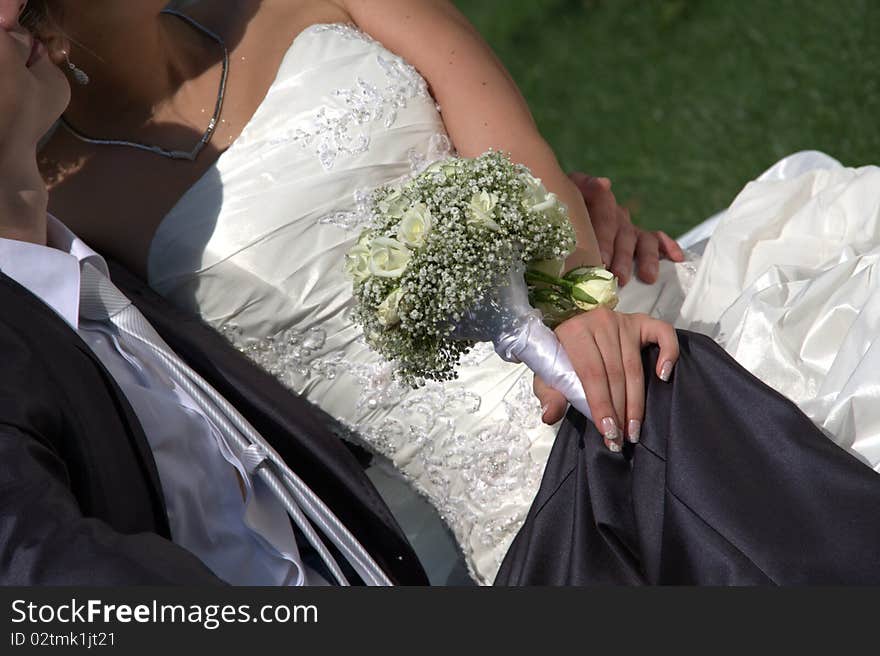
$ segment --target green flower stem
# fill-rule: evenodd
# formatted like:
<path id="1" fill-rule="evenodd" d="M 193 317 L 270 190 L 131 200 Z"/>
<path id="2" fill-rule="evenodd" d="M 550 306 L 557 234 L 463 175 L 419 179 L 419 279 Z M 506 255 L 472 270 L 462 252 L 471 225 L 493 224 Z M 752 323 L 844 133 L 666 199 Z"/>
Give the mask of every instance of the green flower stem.
<path id="1" fill-rule="evenodd" d="M 525 274 L 526 282 L 533 284 L 536 283 L 541 283 L 548 284 L 552 286 L 560 288 L 568 292 L 573 288 L 573 283 L 557 277 L 535 270 L 527 270 Z"/>
<path id="2" fill-rule="evenodd" d="M 548 284 L 563 290 L 565 294 L 578 301 L 595 305 L 598 305 L 598 301 L 593 297 L 576 286 L 576 283 L 563 279 L 558 278 L 539 271 L 531 270 L 527 270 L 525 274 L 526 282 L 531 284 L 540 283 Z"/>

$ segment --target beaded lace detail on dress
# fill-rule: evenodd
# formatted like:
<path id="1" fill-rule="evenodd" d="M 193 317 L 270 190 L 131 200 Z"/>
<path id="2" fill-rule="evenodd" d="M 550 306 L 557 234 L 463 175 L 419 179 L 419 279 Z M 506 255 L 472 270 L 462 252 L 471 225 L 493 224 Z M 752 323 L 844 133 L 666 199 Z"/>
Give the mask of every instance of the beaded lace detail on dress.
<path id="1" fill-rule="evenodd" d="M 227 324 L 220 329 L 245 355 L 296 392 L 305 377 L 334 380 L 341 376 L 354 377 L 360 390 L 357 407 L 392 411 L 380 423 L 354 422 L 343 416 L 336 417 L 351 433 L 347 437 L 362 444 L 400 465 L 401 453 L 407 453 L 408 463 L 399 469 L 421 494 L 429 499 L 463 545 L 475 540 L 485 549 L 497 549 L 501 557 L 523 523 L 531 498 L 539 485 L 545 462 L 532 457 L 529 431 L 541 428 L 541 407 L 532 392 L 530 377 L 521 377 L 503 400 L 502 419 L 474 433 L 463 432 L 457 424 L 465 416 L 478 414 L 484 401 L 480 395 L 454 384 L 429 381 L 425 386 L 414 390 L 395 380 L 393 364 L 381 361 L 366 364 L 347 360 L 342 354 L 320 354 L 327 335 L 318 328 L 303 332 L 294 328 L 267 339 L 248 344 L 237 329 Z M 463 359 L 462 366 L 477 366 L 494 353 L 491 343 L 481 343 Z M 473 577 L 486 584 L 492 579 L 476 571 L 469 560 Z M 527 502 L 515 502 L 524 496 Z"/>
<path id="2" fill-rule="evenodd" d="M 366 188 L 359 188 L 353 194 L 353 209 L 336 211 L 319 219 L 320 224 L 332 225 L 347 231 L 359 231 L 368 225 L 371 219 L 369 208 L 369 198 L 374 189 Z M 420 152 L 415 149 L 409 149 L 408 154 L 410 169 L 410 175 L 415 176 L 432 163 L 438 160 L 454 155 L 454 150 L 448 137 L 444 134 L 434 134 L 429 141 L 426 152 Z"/>
<path id="3" fill-rule="evenodd" d="M 387 78 L 387 86 L 381 87 L 358 77 L 355 84 L 346 88 L 339 88 L 334 91 L 334 96 L 342 101 L 345 109 L 321 107 L 314 116 L 300 124 L 293 126 L 288 133 L 274 140 L 275 144 L 290 140 L 315 153 L 325 170 L 331 170 L 339 156 L 354 156 L 367 152 L 370 144 L 368 133 L 362 126 L 380 120 L 385 128 L 390 128 L 395 123 L 399 109 L 405 108 L 411 99 L 429 97 L 427 85 L 416 69 L 394 54 L 386 51 L 376 55 L 376 62 Z M 376 43 L 370 37 L 354 27 L 342 24 L 317 25 L 315 32 L 333 32 L 349 39 L 363 40 L 368 43 Z"/>

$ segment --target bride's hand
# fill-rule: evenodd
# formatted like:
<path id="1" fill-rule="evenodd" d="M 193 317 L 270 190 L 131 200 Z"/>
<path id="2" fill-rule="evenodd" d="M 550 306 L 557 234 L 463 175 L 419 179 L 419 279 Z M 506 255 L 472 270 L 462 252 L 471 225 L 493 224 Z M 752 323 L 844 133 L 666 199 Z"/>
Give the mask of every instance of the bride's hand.
<path id="1" fill-rule="evenodd" d="M 655 373 L 661 380 L 668 381 L 679 355 L 678 341 L 674 328 L 668 324 L 644 314 L 621 314 L 602 307 L 569 319 L 557 327 L 556 333 L 583 385 L 596 427 L 605 439 L 606 446 L 613 451 L 620 451 L 623 444 L 625 426 L 626 438 L 633 443 L 638 441 L 645 409 L 645 391 L 641 349 L 648 344 L 659 344 L 660 352 Z M 549 425 L 558 421 L 566 414 L 567 402 L 563 395 L 536 377 L 534 390 L 544 409 L 542 420 Z"/>

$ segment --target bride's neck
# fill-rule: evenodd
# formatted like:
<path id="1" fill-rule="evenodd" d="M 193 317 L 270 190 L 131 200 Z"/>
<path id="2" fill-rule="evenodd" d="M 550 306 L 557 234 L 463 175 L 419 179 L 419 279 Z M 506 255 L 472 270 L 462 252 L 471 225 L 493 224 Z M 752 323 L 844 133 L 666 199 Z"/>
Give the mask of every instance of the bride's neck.
<path id="1" fill-rule="evenodd" d="M 97 36 L 74 50 L 79 54 L 76 64 L 90 76 L 90 83 L 85 86 L 73 85 L 72 100 L 64 117 L 81 131 L 106 138 L 130 138 L 133 132 L 147 125 L 166 109 L 174 109 L 180 96 L 186 92 L 187 84 L 222 60 L 222 50 L 214 40 L 176 16 L 162 14 L 146 25 Z M 204 99 L 213 108 L 213 99 Z"/>

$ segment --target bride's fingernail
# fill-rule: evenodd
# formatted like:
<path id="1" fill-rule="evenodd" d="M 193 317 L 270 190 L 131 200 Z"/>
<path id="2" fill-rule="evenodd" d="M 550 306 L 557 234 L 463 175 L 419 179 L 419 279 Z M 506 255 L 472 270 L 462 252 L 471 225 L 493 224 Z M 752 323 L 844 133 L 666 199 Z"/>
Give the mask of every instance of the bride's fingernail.
<path id="1" fill-rule="evenodd" d="M 640 436 L 641 426 L 641 422 L 637 420 L 629 420 L 628 425 L 628 438 L 630 442 L 634 444 L 639 442 Z"/>
<path id="2" fill-rule="evenodd" d="M 615 421 L 612 417 L 605 417 L 601 422 L 603 436 L 609 449 L 613 452 L 620 452 L 619 440 L 621 436 Z"/>
<path id="3" fill-rule="evenodd" d="M 662 381 L 667 382 L 669 381 L 671 376 L 673 365 L 671 361 L 665 361 L 662 366 L 659 377 Z"/>
<path id="4" fill-rule="evenodd" d="M 541 415 L 542 421 L 547 422 L 547 414 L 551 405 L 547 404 L 542 406 L 541 411 Z"/>

